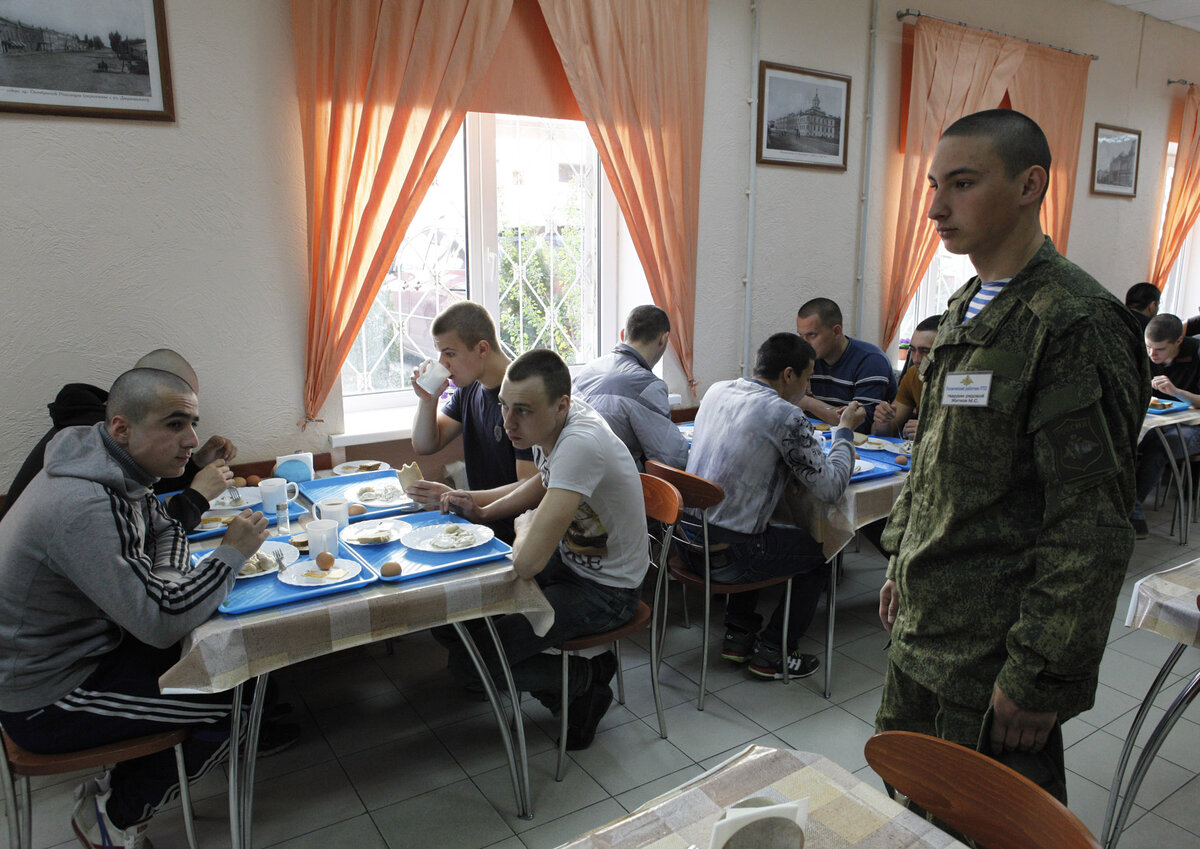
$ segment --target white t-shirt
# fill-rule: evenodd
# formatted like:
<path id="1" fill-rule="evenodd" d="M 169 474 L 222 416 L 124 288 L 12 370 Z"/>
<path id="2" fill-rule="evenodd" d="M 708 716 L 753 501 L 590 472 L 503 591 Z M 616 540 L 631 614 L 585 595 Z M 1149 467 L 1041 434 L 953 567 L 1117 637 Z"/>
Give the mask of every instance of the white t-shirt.
<path id="1" fill-rule="evenodd" d="M 544 486 L 579 493 L 582 498 L 570 525 L 558 547 L 562 561 L 579 574 L 604 585 L 625 588 L 640 587 L 648 568 L 647 529 L 640 476 L 629 451 L 598 413 L 580 399 L 572 398 L 566 424 L 549 456 L 534 445 L 534 458 Z"/>

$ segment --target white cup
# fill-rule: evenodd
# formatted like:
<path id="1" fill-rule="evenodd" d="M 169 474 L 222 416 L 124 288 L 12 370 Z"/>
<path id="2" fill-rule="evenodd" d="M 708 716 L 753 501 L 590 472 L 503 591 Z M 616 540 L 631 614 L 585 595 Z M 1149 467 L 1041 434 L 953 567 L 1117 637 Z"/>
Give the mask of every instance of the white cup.
<path id="1" fill-rule="evenodd" d="M 337 522 L 339 529 L 345 529 L 349 524 L 349 509 L 350 503 L 347 499 L 339 497 L 331 497 L 317 501 L 313 506 L 313 511 L 318 519 L 331 519 Z"/>
<path id="2" fill-rule="evenodd" d="M 317 519 L 309 522 L 305 529 L 309 537 L 309 555 L 312 559 L 324 552 L 329 552 L 337 556 L 338 538 L 338 521 L 331 519 Z"/>
<path id="3" fill-rule="evenodd" d="M 282 478 L 269 478 L 259 481 L 259 493 L 262 501 L 264 514 L 275 511 L 279 504 L 288 502 L 296 498 L 298 493 L 298 487 L 296 483 L 287 481 Z"/>
<path id="4" fill-rule="evenodd" d="M 427 360 L 424 365 L 421 374 L 416 378 L 416 383 L 430 395 L 436 394 L 443 384 L 450 376 L 450 372 L 439 361 Z"/>

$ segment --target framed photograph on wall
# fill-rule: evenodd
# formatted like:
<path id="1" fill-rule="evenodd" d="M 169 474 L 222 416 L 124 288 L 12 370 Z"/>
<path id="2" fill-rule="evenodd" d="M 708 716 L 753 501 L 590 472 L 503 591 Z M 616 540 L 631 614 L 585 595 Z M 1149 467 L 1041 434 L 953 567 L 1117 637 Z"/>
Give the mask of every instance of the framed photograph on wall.
<path id="1" fill-rule="evenodd" d="M 1140 151 L 1141 131 L 1097 123 L 1095 127 L 1092 166 L 1092 193 L 1132 197 L 1136 196 Z"/>
<path id="2" fill-rule="evenodd" d="M 164 0 L 60 0 L 51 4 L 42 0 L 0 0 L 0 110 L 44 114 L 174 121 L 174 111 L 165 22 Z"/>
<path id="3" fill-rule="evenodd" d="M 847 167 L 847 143 L 851 77 L 762 61 L 759 66 L 757 163 L 829 168 L 844 171 Z"/>

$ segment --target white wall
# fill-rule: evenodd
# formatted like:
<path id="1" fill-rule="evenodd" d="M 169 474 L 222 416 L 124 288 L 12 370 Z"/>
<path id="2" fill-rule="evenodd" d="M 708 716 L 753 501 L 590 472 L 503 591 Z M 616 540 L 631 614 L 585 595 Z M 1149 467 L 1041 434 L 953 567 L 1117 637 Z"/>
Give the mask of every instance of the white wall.
<path id="1" fill-rule="evenodd" d="M 202 378 L 201 431 L 233 435 L 245 459 L 261 459 L 298 448 L 328 450 L 328 434 L 341 429 L 337 390 L 317 423 L 301 434 L 306 297 L 305 201 L 287 1 L 192 0 L 166 4 L 178 120 L 171 124 L 0 114 L 0 291 L 5 312 L 0 327 L 0 490 L 5 489 L 28 449 L 48 426 L 45 405 L 64 382 L 85 381 L 105 386 L 141 354 L 164 344 L 190 358 Z M 861 309 L 865 338 L 876 340 L 879 326 L 879 281 L 890 260 L 896 201 L 898 74 L 901 30 L 893 4 L 880 4 L 874 113 L 865 300 L 859 305 L 855 281 L 872 3 L 868 0 L 760 0 L 762 60 L 847 74 L 853 78 L 847 172 L 758 165 L 751 347 L 774 331 L 791 329 L 798 304 L 819 293 L 839 300 L 850 319 Z M 1169 104 L 1182 93 L 1165 85 L 1167 76 L 1200 79 L 1200 35 L 1095 0 L 923 0 L 921 10 L 1100 55 L 1091 72 L 1069 255 L 1117 293 L 1147 274 L 1155 241 Z M 749 0 L 711 0 L 698 263 L 695 370 L 701 387 L 741 372 L 750 143 L 748 98 L 758 79 L 751 57 L 753 22 Z M 1134 127 L 1144 131 L 1138 197 L 1127 200 L 1088 194 L 1093 123 Z M 686 392 L 677 364 L 666 364 L 672 391 Z"/>

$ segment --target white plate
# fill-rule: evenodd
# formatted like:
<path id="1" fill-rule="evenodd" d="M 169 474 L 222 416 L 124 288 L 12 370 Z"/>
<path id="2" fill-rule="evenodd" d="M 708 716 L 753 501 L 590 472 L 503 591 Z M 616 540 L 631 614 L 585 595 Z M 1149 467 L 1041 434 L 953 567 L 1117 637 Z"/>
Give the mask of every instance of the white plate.
<path id="1" fill-rule="evenodd" d="M 883 441 L 883 450 L 896 454 L 911 455 L 912 453 L 913 445 L 911 440 L 907 440 L 902 442 Z"/>
<path id="2" fill-rule="evenodd" d="M 328 578 L 307 575 L 306 573 L 315 573 L 328 574 L 316 564 L 315 559 L 306 558 L 297 561 L 283 571 L 278 573 L 279 580 L 286 584 L 303 587 L 335 585 L 351 579 L 357 576 L 361 570 L 361 564 L 353 560 L 338 558 L 328 573 L 333 573 L 337 570 L 341 570 L 344 574 L 336 578 Z"/>
<path id="3" fill-rule="evenodd" d="M 223 521 L 225 518 L 231 520 L 238 514 L 226 509 L 225 511 L 208 511 L 203 514 L 200 522 L 192 532 L 193 533 L 219 530 L 224 531 L 228 526 L 229 522 Z"/>
<path id="4" fill-rule="evenodd" d="M 345 493 L 345 497 L 368 508 L 377 507 L 390 507 L 411 502 L 411 498 L 405 495 L 397 479 L 385 478 L 378 481 L 351 488 Z M 395 492 L 390 498 L 371 497 L 363 498 L 362 494 L 367 491 L 381 492 L 385 487 L 394 488 Z"/>
<path id="5" fill-rule="evenodd" d="M 239 574 L 237 580 L 256 578 L 275 573 L 278 571 L 274 565 L 273 553 L 278 550 L 281 554 L 284 569 L 299 560 L 300 552 L 296 547 L 290 544 L 272 540 L 266 540 L 260 547 L 259 552 L 270 557 L 272 565 L 266 570 L 250 574 Z"/>
<path id="6" fill-rule="evenodd" d="M 494 531 L 489 527 L 481 525 L 457 523 L 436 523 L 415 528 L 401 537 L 402 544 L 408 548 L 435 553 L 443 553 L 470 549 L 489 542 L 494 536 Z M 433 541 L 448 525 L 472 532 L 473 541 L 464 538 L 463 543 L 450 547 L 433 546 Z"/>
<path id="7" fill-rule="evenodd" d="M 412 530 L 412 526 L 406 522 L 390 519 L 371 520 L 349 525 L 340 531 L 339 536 L 343 542 L 355 545 L 384 545 L 399 539 L 405 534 Z M 365 532 L 373 530 L 387 530 L 391 536 L 383 542 L 361 542 L 358 537 Z"/>
<path id="8" fill-rule="evenodd" d="M 856 475 L 876 468 L 876 464 L 870 461 L 861 459 L 856 459 L 852 475 Z"/>
<path id="9" fill-rule="evenodd" d="M 214 510 L 241 510 L 261 503 L 261 498 L 258 487 L 236 487 L 244 503 L 240 504 L 230 504 L 230 497 L 228 489 L 210 502 L 210 507 Z"/>
<path id="10" fill-rule="evenodd" d="M 383 471 L 390 470 L 392 467 L 386 462 L 380 461 L 358 460 L 343 463 L 336 465 L 332 470 L 335 475 L 347 475 L 370 471 Z M 370 469 L 361 469 L 360 466 L 365 463 L 378 465 Z"/>
<path id="11" fill-rule="evenodd" d="M 886 450 L 886 446 L 888 443 L 876 437 L 868 437 L 867 439 L 859 448 L 867 450 Z"/>

